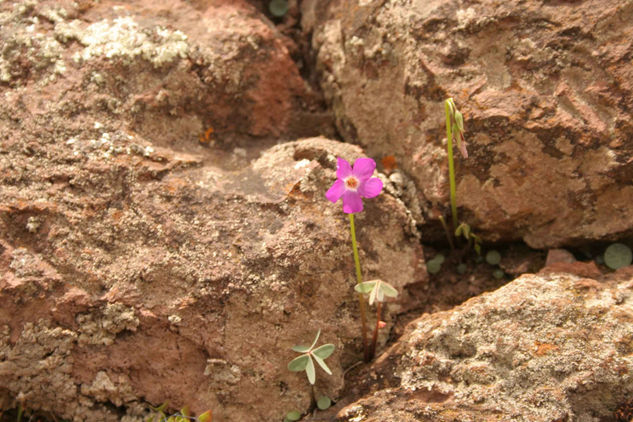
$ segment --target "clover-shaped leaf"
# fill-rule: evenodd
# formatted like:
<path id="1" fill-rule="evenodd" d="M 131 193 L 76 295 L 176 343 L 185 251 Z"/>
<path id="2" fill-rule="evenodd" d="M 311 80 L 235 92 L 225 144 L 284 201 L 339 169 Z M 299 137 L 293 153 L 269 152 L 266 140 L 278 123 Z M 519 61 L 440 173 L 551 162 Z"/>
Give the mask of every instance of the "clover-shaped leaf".
<path id="1" fill-rule="evenodd" d="M 296 346 L 292 347 L 292 350 L 302 354 L 291 361 L 288 365 L 288 370 L 295 372 L 300 372 L 305 370 L 308 380 L 311 384 L 315 384 L 316 378 L 316 372 L 313 359 L 316 360 L 317 364 L 327 373 L 331 375 L 332 373 L 330 369 L 327 365 L 324 360 L 330 356 L 334 351 L 336 347 L 332 344 L 326 344 L 315 348 L 317 342 L 321 331 L 319 330 L 314 340 L 310 346 Z"/>
<path id="2" fill-rule="evenodd" d="M 358 284 L 355 286 L 355 290 L 360 293 L 369 294 L 369 304 L 372 305 L 376 301 L 380 302 L 384 302 L 386 296 L 395 298 L 398 294 L 397 290 L 389 284 L 379 279 L 376 279 Z"/>

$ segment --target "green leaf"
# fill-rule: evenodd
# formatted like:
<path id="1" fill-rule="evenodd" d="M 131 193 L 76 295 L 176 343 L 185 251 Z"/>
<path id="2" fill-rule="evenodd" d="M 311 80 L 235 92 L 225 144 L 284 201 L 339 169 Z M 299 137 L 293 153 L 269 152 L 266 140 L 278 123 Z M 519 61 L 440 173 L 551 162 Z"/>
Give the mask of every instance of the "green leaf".
<path id="1" fill-rule="evenodd" d="M 438 274 L 441 269 L 442 264 L 436 258 L 426 262 L 427 271 L 431 274 Z"/>
<path id="2" fill-rule="evenodd" d="M 474 248 L 477 254 L 480 255 L 481 255 L 481 245 L 479 243 L 475 243 Z"/>
<path id="3" fill-rule="evenodd" d="M 374 287 L 377 281 L 378 280 L 371 280 L 373 281 L 368 281 L 360 283 L 361 284 L 356 284 L 354 288 L 357 292 L 364 294 L 370 293 L 371 291 Z"/>
<path id="4" fill-rule="evenodd" d="M 319 356 L 313 355 L 314 358 L 324 371 L 330 375 L 332 375 L 332 373 L 330 369 L 326 364 L 323 359 L 322 360 Z"/>
<path id="5" fill-rule="evenodd" d="M 383 281 L 380 285 L 380 289 L 384 294 L 385 296 L 394 298 L 398 296 L 398 292 L 394 287 L 389 284 Z"/>
<path id="6" fill-rule="evenodd" d="M 604 261 L 606 265 L 610 268 L 614 270 L 627 266 L 632 264 L 633 258 L 633 254 L 630 248 L 626 245 L 622 243 L 615 243 L 606 248 L 604 255 Z"/>
<path id="7" fill-rule="evenodd" d="M 305 370 L 309 381 L 312 386 L 315 382 L 316 378 L 315 367 L 312 359 L 309 355 L 305 355 L 308 357 L 308 361 Z"/>
<path id="8" fill-rule="evenodd" d="M 335 349 L 335 345 L 333 344 L 328 343 L 321 346 L 312 351 L 312 354 L 319 357 L 319 358 L 324 359 L 328 358 L 334 351 Z"/>
<path id="9" fill-rule="evenodd" d="M 306 354 L 304 354 L 292 360 L 288 365 L 288 370 L 289 370 L 293 372 L 299 372 L 305 370 L 307 365 L 310 360 L 309 356 Z"/>
<path id="10" fill-rule="evenodd" d="M 318 400 L 317 401 L 317 407 L 321 410 L 325 410 L 331 407 L 332 402 L 330 398 L 327 396 L 320 396 Z"/>
<path id="11" fill-rule="evenodd" d="M 309 351 L 310 349 L 310 347 L 308 346 L 296 345 L 292 347 L 292 350 L 299 353 L 305 353 Z"/>
<path id="12" fill-rule="evenodd" d="M 301 417 L 301 413 L 295 410 L 296 411 L 292 411 L 288 412 L 285 418 L 290 421 L 293 422 L 298 421 Z"/>
<path id="13" fill-rule="evenodd" d="M 495 265 L 499 264 L 501 260 L 501 256 L 499 252 L 495 250 L 491 250 L 489 251 L 488 251 L 485 258 L 487 263 L 491 265 Z"/>
<path id="14" fill-rule="evenodd" d="M 378 289 L 374 288 L 377 286 L 374 286 L 374 287 L 371 291 L 368 302 L 369 302 L 369 305 L 373 305 L 373 304 L 376 299 L 377 291 Z"/>
<path id="15" fill-rule="evenodd" d="M 310 350 L 312 350 L 315 346 L 319 338 L 321 331 L 320 329 L 319 329 L 314 340 L 309 349 Z"/>
<path id="16" fill-rule="evenodd" d="M 288 9 L 288 1 L 286 0 L 271 0 L 269 4 L 269 10 L 272 15 L 276 17 L 282 17 L 287 13 Z"/>
<path id="17" fill-rule="evenodd" d="M 197 417 L 198 422 L 212 422 L 212 414 L 211 410 L 207 410 L 207 411 L 203 413 Z"/>
<path id="18" fill-rule="evenodd" d="M 463 227 L 463 226 L 461 223 L 455 230 L 455 237 L 458 237 L 462 235 Z"/>
<path id="19" fill-rule="evenodd" d="M 184 416 L 188 417 L 190 416 L 190 412 L 188 406 L 184 406 L 180 411 L 180 413 Z"/>
<path id="20" fill-rule="evenodd" d="M 463 116 L 462 113 L 457 110 L 455 112 L 455 122 L 457 127 L 460 132 L 464 132 Z"/>
<path id="21" fill-rule="evenodd" d="M 439 253 L 433 258 L 433 259 L 437 260 L 440 265 L 444 263 L 445 261 L 445 256 L 443 254 Z"/>

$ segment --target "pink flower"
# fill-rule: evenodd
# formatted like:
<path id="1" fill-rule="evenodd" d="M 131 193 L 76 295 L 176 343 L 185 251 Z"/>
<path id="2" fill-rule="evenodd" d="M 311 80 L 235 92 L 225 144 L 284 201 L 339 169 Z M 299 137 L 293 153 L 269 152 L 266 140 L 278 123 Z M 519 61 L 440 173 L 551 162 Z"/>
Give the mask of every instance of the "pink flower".
<path id="1" fill-rule="evenodd" d="M 371 177 L 375 169 L 376 165 L 375 160 L 368 158 L 360 158 L 355 161 L 352 169 L 348 162 L 342 158 L 338 158 L 337 179 L 330 189 L 326 192 L 326 198 L 334 204 L 342 197 L 343 203 L 343 211 L 348 214 L 357 213 L 363 210 L 362 198 L 372 198 L 378 195 L 382 190 L 383 185 L 380 179 Z"/>

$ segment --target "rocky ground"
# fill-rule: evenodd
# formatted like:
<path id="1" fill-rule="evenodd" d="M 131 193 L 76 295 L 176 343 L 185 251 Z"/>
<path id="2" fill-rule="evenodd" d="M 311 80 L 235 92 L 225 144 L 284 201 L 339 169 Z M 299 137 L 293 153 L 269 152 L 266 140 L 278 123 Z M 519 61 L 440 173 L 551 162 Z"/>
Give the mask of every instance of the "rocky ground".
<path id="1" fill-rule="evenodd" d="M 197 414 L 211 408 L 215 421 L 280 421 L 295 408 L 308 420 L 371 421 L 626 421 L 633 393 L 632 267 L 613 272 L 594 260 L 608 240 L 630 242 L 633 228 L 633 178 L 631 108 L 633 1 L 466 2 L 462 1 L 291 1 L 284 17 L 272 16 L 265 1 L 186 0 L 131 1 L 0 0 L 0 285 L 0 418 L 15 419 L 19 404 L 41 419 L 83 421 L 142 421 L 153 407 L 168 402 L 172 411 L 187 405 Z M 386 306 L 376 361 L 359 365 L 362 353 L 347 216 L 323 196 L 336 177 L 336 156 L 350 160 L 367 155 L 376 159 L 385 190 L 356 217 L 361 259 L 366 279 L 381 278 L 398 289 L 400 297 Z M 457 161 L 459 215 L 483 237 L 485 249 L 499 248 L 503 261 L 494 269 L 471 253 L 451 254 L 437 218 L 447 211 L 448 195 L 442 100 L 451 95 L 465 115 L 469 158 Z M 336 404 L 326 412 L 314 412 L 306 376 L 286 371 L 295 344 L 308 342 L 318 330 L 337 350 L 328 360 L 333 376 L 318 372 L 316 392 L 331 397 Z M 441 252 L 449 257 L 439 273 L 429 276 L 425 262 Z"/>

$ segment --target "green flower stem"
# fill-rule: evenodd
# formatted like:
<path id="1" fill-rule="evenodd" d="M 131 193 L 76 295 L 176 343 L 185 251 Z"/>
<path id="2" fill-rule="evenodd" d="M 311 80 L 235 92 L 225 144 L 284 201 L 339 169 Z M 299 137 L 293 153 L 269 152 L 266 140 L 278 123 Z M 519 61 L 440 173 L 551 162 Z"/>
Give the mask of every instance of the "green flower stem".
<path id="1" fill-rule="evenodd" d="M 362 294 L 358 292 L 360 311 L 361 315 L 362 333 L 363 344 L 365 361 L 368 362 L 371 360 L 367 343 L 367 338 L 366 307 L 364 298 Z M 355 265 L 357 282 L 358 284 L 362 283 L 362 276 L 358 251 L 356 237 L 354 219 L 354 213 L 349 213 L 350 224 L 350 228 Z"/>
<path id="2" fill-rule="evenodd" d="M 379 328 L 381 319 L 381 314 L 382 302 L 378 301 L 377 300 L 376 317 L 376 323 L 373 334 L 369 355 L 370 359 L 374 359 L 373 358 L 375 354 L 376 347 Z"/>
<path id="3" fill-rule="evenodd" d="M 450 104 L 449 104 L 448 99 L 445 103 L 446 122 L 447 142 L 447 150 L 449 170 L 450 195 L 453 230 L 458 227 L 458 222 L 456 202 L 456 193 L 455 174 L 453 154 L 452 129 L 452 116 Z"/>

